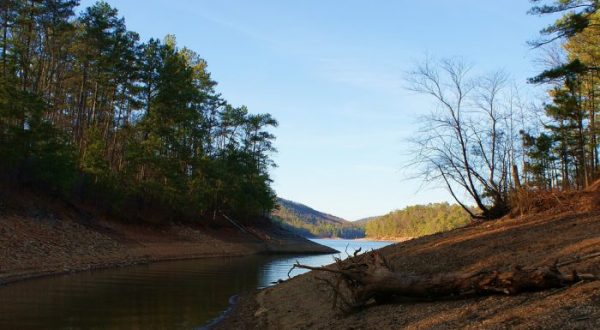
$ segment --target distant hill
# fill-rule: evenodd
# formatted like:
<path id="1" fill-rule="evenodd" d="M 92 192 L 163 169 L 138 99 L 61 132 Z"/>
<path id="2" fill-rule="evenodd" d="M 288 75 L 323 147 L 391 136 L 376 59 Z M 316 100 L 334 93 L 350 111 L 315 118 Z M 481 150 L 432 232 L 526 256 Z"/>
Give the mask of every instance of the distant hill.
<path id="1" fill-rule="evenodd" d="M 279 208 L 273 212 L 271 218 L 285 228 L 302 236 L 310 238 L 345 238 L 352 239 L 357 238 L 390 239 L 412 237 L 416 237 L 444 231 L 463 226 L 470 222 L 470 216 L 458 205 L 445 203 L 435 203 L 424 205 L 413 205 L 400 210 L 393 211 L 385 215 L 369 217 L 354 221 L 349 221 L 333 215 L 319 211 L 300 203 L 278 197 L 277 203 Z"/>
<path id="2" fill-rule="evenodd" d="M 280 208 L 273 213 L 276 215 L 281 214 L 285 210 L 290 211 L 304 219 L 309 222 L 314 224 L 318 222 L 325 222 L 335 224 L 342 224 L 349 223 L 349 221 L 333 215 L 318 211 L 310 207 L 303 204 L 281 198 L 278 198 L 277 202 Z"/>
<path id="3" fill-rule="evenodd" d="M 336 216 L 316 210 L 303 204 L 281 198 L 277 199 L 278 209 L 274 210 L 272 214 L 272 219 L 288 229 L 296 233 L 306 237 L 317 238 L 360 238 L 364 237 L 364 228 L 346 220 Z"/>
<path id="4" fill-rule="evenodd" d="M 376 219 L 383 217 L 381 216 L 371 216 L 373 217 L 368 217 L 364 218 L 354 221 L 352 221 L 352 223 L 358 226 L 364 226 L 369 222 Z"/>

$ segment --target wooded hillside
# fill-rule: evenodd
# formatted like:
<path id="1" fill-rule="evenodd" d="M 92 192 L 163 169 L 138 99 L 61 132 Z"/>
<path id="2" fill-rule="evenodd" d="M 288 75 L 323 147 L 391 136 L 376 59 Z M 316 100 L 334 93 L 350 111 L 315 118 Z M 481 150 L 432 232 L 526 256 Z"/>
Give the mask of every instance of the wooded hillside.
<path id="1" fill-rule="evenodd" d="M 459 206 L 455 204 L 451 205 L 447 203 L 436 203 L 438 204 L 418 205 L 410 206 L 403 209 L 391 212 L 385 215 L 369 221 L 365 225 L 365 232 L 367 237 L 380 239 L 385 238 L 402 238 L 417 237 L 445 231 L 464 226 L 470 222 L 470 215 Z"/>
<path id="2" fill-rule="evenodd" d="M 280 198 L 277 198 L 277 206 L 272 215 L 272 219 L 280 224 L 289 230 L 306 237 L 333 238 L 346 238 L 351 239 L 364 237 L 364 228 L 341 218 L 332 215 L 317 211 L 305 205 Z"/>
<path id="3" fill-rule="evenodd" d="M 138 33 L 129 30 L 116 9 L 101 1 L 75 15 L 77 0 L 51 0 L 37 1 L 3 0 L 0 9 L 0 157 L 0 182 L 19 187 L 31 187 L 92 203 L 118 215 L 127 210 L 136 215 L 141 210 L 162 210 L 165 219 L 188 219 L 204 215 L 213 217 L 222 212 L 244 219 L 268 214 L 274 206 L 274 194 L 270 187 L 269 169 L 273 163 L 269 156 L 274 150 L 270 130 L 278 123 L 268 114 L 251 114 L 245 106 L 232 106 L 216 91 L 205 61 L 193 50 L 178 46 L 173 35 L 141 42 Z"/>

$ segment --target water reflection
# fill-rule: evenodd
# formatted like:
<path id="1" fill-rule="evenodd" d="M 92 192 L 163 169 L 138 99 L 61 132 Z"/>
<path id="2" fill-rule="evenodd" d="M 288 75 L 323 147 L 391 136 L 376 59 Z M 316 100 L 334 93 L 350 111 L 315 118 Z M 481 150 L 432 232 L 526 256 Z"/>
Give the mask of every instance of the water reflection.
<path id="1" fill-rule="evenodd" d="M 332 263 L 332 255 L 284 257 L 255 256 L 235 258 L 221 258 L 166 262 L 154 264 L 52 277 L 18 283 L 0 288 L 0 329 L 61 328 L 176 328 L 188 329 L 198 326 L 215 317 L 227 308 L 229 298 L 235 294 L 270 285 L 275 281 L 286 278 L 291 265 L 297 260 L 305 264 L 316 266 Z M 362 245 L 364 250 L 384 246 L 383 242 L 324 240 L 319 242 L 343 251 L 347 245 L 350 253 Z M 304 271 L 297 269 L 292 276 Z"/>

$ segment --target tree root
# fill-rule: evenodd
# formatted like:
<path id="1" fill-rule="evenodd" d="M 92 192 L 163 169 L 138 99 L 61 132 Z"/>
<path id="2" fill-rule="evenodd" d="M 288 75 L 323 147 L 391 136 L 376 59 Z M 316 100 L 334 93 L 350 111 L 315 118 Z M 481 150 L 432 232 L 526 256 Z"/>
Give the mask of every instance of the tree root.
<path id="1" fill-rule="evenodd" d="M 326 267 L 314 267 L 301 264 L 297 262 L 292 268 L 299 268 L 334 274 L 334 279 L 318 278 L 333 290 L 333 307 L 338 306 L 338 300 L 342 302 L 342 308 L 350 309 L 363 307 L 372 302 L 383 303 L 401 298 L 434 299 L 501 294 L 512 295 L 528 291 L 539 291 L 547 289 L 564 287 L 583 280 L 598 280 L 597 276 L 591 274 L 563 273 L 558 268 L 558 263 L 548 266 L 533 268 L 514 267 L 508 271 L 483 271 L 468 273 L 453 272 L 441 274 L 425 275 L 404 274 L 392 271 L 384 257 L 374 251 L 373 253 L 349 257 L 345 262 L 337 258 L 334 264 Z"/>

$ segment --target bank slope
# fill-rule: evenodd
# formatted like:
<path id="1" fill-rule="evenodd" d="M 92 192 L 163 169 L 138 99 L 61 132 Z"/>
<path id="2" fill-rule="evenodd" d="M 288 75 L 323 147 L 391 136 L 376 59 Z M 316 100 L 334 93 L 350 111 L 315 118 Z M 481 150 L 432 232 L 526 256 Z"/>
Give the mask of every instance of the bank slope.
<path id="1" fill-rule="evenodd" d="M 463 328 L 526 328 L 587 329 L 600 328 L 600 281 L 583 282 L 568 288 L 521 294 L 515 296 L 497 295 L 456 300 L 424 301 L 407 301 L 375 306 L 353 313 L 345 313 L 331 309 L 331 295 L 324 291 L 320 278 L 327 278 L 327 274 L 311 272 L 262 291 L 246 299 L 222 327 L 226 328 L 253 329 L 291 329 L 304 328 L 327 329 Z M 469 272 L 483 270 L 506 270 L 517 265 L 534 267 L 560 261 L 571 260 L 600 251 L 600 195 L 596 193 L 588 209 L 577 206 L 589 199 L 585 196 L 579 196 L 543 212 L 514 219 L 507 218 L 499 221 L 481 223 L 443 233 L 427 236 L 385 247 L 379 251 L 389 261 L 392 268 L 415 274 L 433 274 L 453 272 Z M 589 258 L 566 266 L 561 270 L 568 273 L 573 270 L 583 273 L 600 274 L 600 258 Z"/>
<path id="2" fill-rule="evenodd" d="M 39 194 L 0 191 L 0 285 L 13 281 L 48 275 L 158 261 L 223 256 L 238 256 L 262 253 L 296 253 L 300 254 L 321 253 L 332 253 L 336 251 L 289 232 L 265 219 L 258 219 L 251 224 L 240 224 L 235 225 L 223 218 L 201 219 L 194 223 L 172 223 L 156 225 L 145 223 L 124 223 L 82 207 Z"/>

